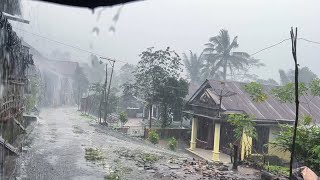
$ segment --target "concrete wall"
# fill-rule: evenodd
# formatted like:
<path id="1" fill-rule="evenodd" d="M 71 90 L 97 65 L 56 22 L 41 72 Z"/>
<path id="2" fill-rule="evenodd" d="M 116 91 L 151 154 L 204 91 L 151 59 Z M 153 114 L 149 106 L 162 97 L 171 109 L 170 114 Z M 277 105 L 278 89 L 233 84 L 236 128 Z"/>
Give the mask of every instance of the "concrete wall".
<path id="1" fill-rule="evenodd" d="M 282 159 L 286 161 L 290 161 L 290 152 L 284 152 L 279 149 L 279 148 L 271 146 L 270 144 L 268 147 L 268 153 L 269 155 L 273 155 L 277 156 Z M 279 135 L 280 129 L 278 127 L 272 126 L 274 127 L 270 127 L 269 136 L 269 142 L 271 142 L 275 140 L 277 136 L 278 133 Z"/>

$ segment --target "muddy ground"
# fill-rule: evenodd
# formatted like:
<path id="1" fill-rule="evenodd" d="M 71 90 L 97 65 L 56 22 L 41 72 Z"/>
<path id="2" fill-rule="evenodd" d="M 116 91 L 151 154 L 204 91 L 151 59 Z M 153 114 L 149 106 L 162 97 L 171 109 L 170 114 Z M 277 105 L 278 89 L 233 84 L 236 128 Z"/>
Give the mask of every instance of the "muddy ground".
<path id="1" fill-rule="evenodd" d="M 259 179 L 258 175 L 251 174 L 247 175 L 242 173 L 230 171 L 228 166 L 202 161 L 195 159 L 185 152 L 174 152 L 153 144 L 141 139 L 128 137 L 96 123 L 94 119 L 84 116 L 73 107 L 64 107 L 55 109 L 51 108 L 42 110 L 32 132 L 28 136 L 25 141 L 22 153 L 17 160 L 16 179 L 27 180 L 63 180 L 68 179 L 72 180 L 111 179 Z"/>

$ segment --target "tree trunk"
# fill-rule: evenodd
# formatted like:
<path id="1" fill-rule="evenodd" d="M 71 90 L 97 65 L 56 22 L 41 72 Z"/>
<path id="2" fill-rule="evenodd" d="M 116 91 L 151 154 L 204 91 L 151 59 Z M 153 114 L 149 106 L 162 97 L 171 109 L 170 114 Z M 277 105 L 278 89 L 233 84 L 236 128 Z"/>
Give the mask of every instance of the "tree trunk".
<path id="1" fill-rule="evenodd" d="M 227 64 L 226 63 L 223 67 L 223 79 L 225 82 L 226 78 L 227 68 Z"/>
<path id="2" fill-rule="evenodd" d="M 150 120 L 149 125 L 150 130 L 152 126 L 152 105 L 150 105 L 149 110 L 149 115 L 150 113 L 149 120 Z"/>

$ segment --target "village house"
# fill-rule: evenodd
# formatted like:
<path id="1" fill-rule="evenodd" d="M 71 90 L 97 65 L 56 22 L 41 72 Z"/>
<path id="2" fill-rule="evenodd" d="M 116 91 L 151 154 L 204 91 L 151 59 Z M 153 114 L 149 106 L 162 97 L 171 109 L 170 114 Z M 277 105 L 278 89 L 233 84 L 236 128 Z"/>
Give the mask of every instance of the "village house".
<path id="1" fill-rule="evenodd" d="M 264 85 L 264 89 L 268 97 L 266 101 L 258 103 L 254 102 L 244 88 L 245 83 L 228 81 L 224 82 L 215 80 L 206 80 L 191 97 L 186 104 L 186 110 L 183 112 L 192 116 L 192 131 L 189 151 L 200 156 L 208 158 L 210 153 L 210 159 L 214 161 L 220 161 L 221 159 L 228 160 L 229 156 L 227 155 L 230 144 L 235 142 L 233 127 L 227 121 L 228 114 L 245 114 L 254 117 L 255 126 L 257 133 L 257 139 L 252 139 L 244 134 L 240 144 L 240 159 L 243 160 L 246 155 L 263 153 L 276 156 L 285 160 L 289 159 L 290 154 L 279 151 L 277 148 L 265 145 L 274 140 L 279 132 L 279 124 L 293 124 L 295 117 L 295 105 L 290 103 L 281 103 L 270 94 L 270 90 L 275 87 Z M 320 119 L 320 97 L 306 97 L 300 98 L 300 114 L 311 115 L 314 121 Z"/>

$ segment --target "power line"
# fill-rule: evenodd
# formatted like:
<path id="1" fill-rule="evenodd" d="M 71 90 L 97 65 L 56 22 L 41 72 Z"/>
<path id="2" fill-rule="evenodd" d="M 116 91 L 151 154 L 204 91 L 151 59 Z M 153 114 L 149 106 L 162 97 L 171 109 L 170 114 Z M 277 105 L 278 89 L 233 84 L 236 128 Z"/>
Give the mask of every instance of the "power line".
<path id="1" fill-rule="evenodd" d="M 286 38 L 288 39 L 285 39 L 277 43 L 270 46 L 264 48 L 252 54 L 249 55 L 252 56 L 257 54 L 268 49 L 272 48 L 281 44 L 284 42 L 288 41 L 289 39 L 290 41 L 290 38 Z"/>
<path id="2" fill-rule="evenodd" d="M 320 46 L 320 42 L 318 42 L 306 39 L 307 38 L 298 38 L 298 40 L 304 40 L 304 41 L 316 44 L 319 44 Z"/>
<path id="3" fill-rule="evenodd" d="M 124 61 L 118 60 L 116 60 L 106 57 L 103 55 L 96 53 L 93 52 L 79 47 L 67 44 L 63 42 L 58 41 L 53 39 L 48 38 L 42 35 L 41 35 L 27 31 L 26 30 L 11 26 L 17 30 L 19 30 L 23 32 L 29 33 L 31 35 L 39 37 L 47 40 L 50 41 L 66 46 L 76 49 L 80 51 L 87 52 L 85 53 L 93 54 L 100 57 L 100 58 L 105 59 L 109 61 L 112 61 L 124 63 L 129 63 Z"/>
<path id="4" fill-rule="evenodd" d="M 67 44 L 66 43 L 51 39 L 44 36 L 27 31 L 26 30 L 15 27 L 12 27 L 16 29 L 30 34 L 47 40 L 73 48 L 78 50 L 81 51 L 91 54 L 93 54 L 100 57 L 100 58 L 105 59 L 109 61 L 112 61 L 124 63 L 128 63 L 127 61 L 115 60 L 111 58 L 106 57 L 103 55 L 96 53 L 93 52 L 79 47 Z M 284 39 L 279 42 L 272 45 L 259 50 L 249 55 L 252 56 L 264 51 L 277 46 L 291 39 L 289 38 L 285 39 Z M 315 44 L 319 44 L 320 46 L 320 42 L 314 41 L 304 38 L 298 38 L 298 40 L 302 40 L 307 42 Z"/>
<path id="5" fill-rule="evenodd" d="M 288 39 L 285 39 L 277 43 L 262 49 L 252 54 L 249 55 L 252 56 L 268 49 L 272 48 L 281 44 L 284 42 L 285 42 L 289 40 L 290 40 L 290 38 L 286 38 Z M 316 44 L 320 45 L 320 42 L 314 41 L 304 38 L 298 38 L 296 39 L 301 40 L 315 44 Z"/>

